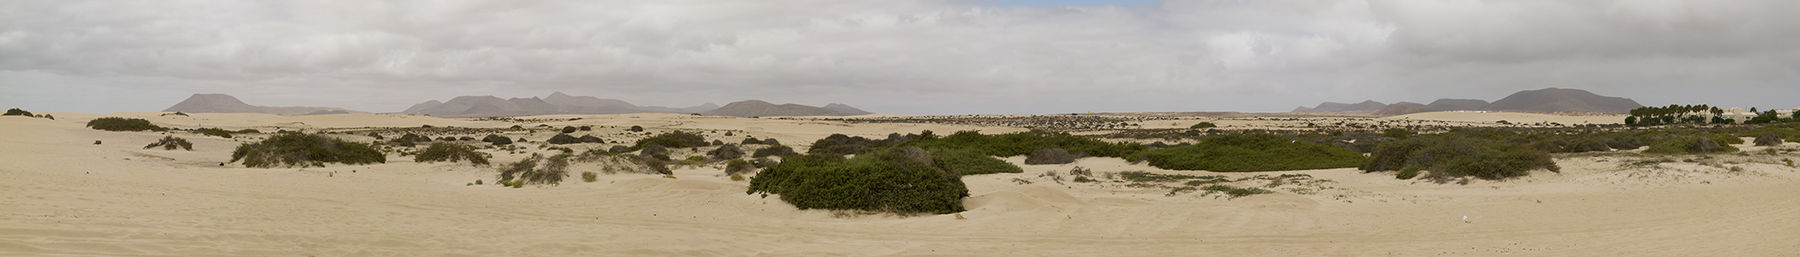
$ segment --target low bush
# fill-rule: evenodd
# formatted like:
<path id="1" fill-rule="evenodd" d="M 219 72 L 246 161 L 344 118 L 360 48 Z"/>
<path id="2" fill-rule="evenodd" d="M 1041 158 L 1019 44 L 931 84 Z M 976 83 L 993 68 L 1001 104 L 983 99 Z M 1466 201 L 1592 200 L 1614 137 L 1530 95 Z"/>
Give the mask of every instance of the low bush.
<path id="1" fill-rule="evenodd" d="M 578 128 L 571 126 L 565 126 L 565 127 L 561 129 L 561 133 L 567 134 L 568 133 L 573 133 L 579 130 Z"/>
<path id="2" fill-rule="evenodd" d="M 1127 171 L 1119 173 L 1119 178 L 1126 181 L 1135 182 L 1171 182 L 1184 180 L 1201 179 L 1207 179 L 1224 178 L 1221 176 L 1199 176 L 1180 174 L 1164 174 L 1141 171 Z"/>
<path id="3" fill-rule="evenodd" d="M 1219 184 L 1215 184 L 1202 188 L 1202 189 L 1209 192 L 1221 193 L 1226 195 L 1230 198 L 1235 198 L 1259 194 L 1269 193 L 1269 191 L 1263 189 L 1251 187 L 1250 188 L 1236 187 Z"/>
<path id="4" fill-rule="evenodd" d="M 667 155 L 671 152 L 666 148 L 660 145 L 651 144 L 640 149 L 639 155 L 643 157 L 655 160 L 669 161 L 670 157 Z"/>
<path id="5" fill-rule="evenodd" d="M 606 143 L 606 141 L 600 138 L 590 135 L 585 135 L 578 138 L 579 141 L 585 143 Z"/>
<path id="6" fill-rule="evenodd" d="M 18 116 L 37 117 L 30 112 L 17 108 L 12 108 L 7 110 L 4 114 L 0 116 Z"/>
<path id="7" fill-rule="evenodd" d="M 1736 147 L 1720 143 L 1710 136 L 1687 136 L 1663 141 L 1651 144 L 1649 148 L 1645 150 L 1646 153 L 1669 154 L 1692 154 L 1715 153 L 1726 153 L 1739 151 Z"/>
<path id="8" fill-rule="evenodd" d="M 762 141 L 752 137 L 753 138 L 746 138 L 739 143 L 741 144 L 747 145 L 752 144 L 762 144 Z"/>
<path id="9" fill-rule="evenodd" d="M 777 194 L 782 200 L 802 209 L 823 209 L 877 211 L 897 213 L 931 213 L 944 214 L 964 211 L 963 198 L 968 196 L 968 190 L 958 176 L 917 158 L 916 154 L 904 149 L 888 148 L 847 159 L 839 155 L 807 155 L 788 158 L 781 163 L 765 169 L 751 180 L 747 194 Z"/>
<path id="10" fill-rule="evenodd" d="M 776 145 L 770 146 L 754 151 L 751 156 L 753 158 L 761 158 L 771 156 L 787 157 L 797 155 L 799 154 L 788 146 Z"/>
<path id="11" fill-rule="evenodd" d="M 625 153 L 631 151 L 628 147 L 621 145 L 617 145 L 610 147 L 607 151 L 607 152 L 614 153 Z"/>
<path id="12" fill-rule="evenodd" d="M 258 130 L 254 129 L 240 129 L 242 130 L 235 131 L 235 133 L 246 134 L 258 134 L 262 133 Z"/>
<path id="13" fill-rule="evenodd" d="M 1200 122 L 1190 126 L 1190 129 L 1201 129 L 1214 128 L 1218 126 L 1213 123 L 1209 122 Z"/>
<path id="14" fill-rule="evenodd" d="M 645 129 L 642 127 L 638 125 L 634 125 L 630 127 L 629 127 L 628 131 L 635 132 L 643 132 Z"/>
<path id="15" fill-rule="evenodd" d="M 1404 139 L 1412 136 L 1418 134 L 1415 132 L 1410 130 L 1399 128 L 1391 128 L 1383 130 L 1382 135 L 1386 137 L 1400 139 Z"/>
<path id="16" fill-rule="evenodd" d="M 145 119 L 112 117 L 96 118 L 88 122 L 86 126 L 97 130 L 114 131 L 164 131 L 168 129 L 162 127 L 156 126 Z"/>
<path id="17" fill-rule="evenodd" d="M 955 175 L 961 176 L 985 174 L 1006 173 L 1023 173 L 1022 168 L 1000 159 L 989 156 L 973 150 L 964 149 L 938 148 L 929 150 L 931 162 L 936 166 Z"/>
<path id="18" fill-rule="evenodd" d="M 636 141 L 632 148 L 635 149 L 641 149 L 649 145 L 659 145 L 663 147 L 680 148 L 687 148 L 705 146 L 709 145 L 703 136 L 696 134 L 679 131 L 675 131 L 649 137 Z"/>
<path id="19" fill-rule="evenodd" d="M 473 146 L 451 143 L 432 143 L 431 145 L 420 151 L 415 155 L 415 162 L 425 163 L 442 161 L 447 162 L 456 162 L 467 160 L 472 164 L 479 165 L 485 165 L 489 164 L 489 154 L 476 151 Z"/>
<path id="20" fill-rule="evenodd" d="M 196 130 L 197 133 L 208 136 L 215 136 L 225 138 L 233 138 L 231 132 L 223 129 L 215 128 L 202 128 Z"/>
<path id="21" fill-rule="evenodd" d="M 1559 167 L 1552 161 L 1548 152 L 1532 147 L 1530 140 L 1508 140 L 1509 137 L 1517 139 L 1511 132 L 1488 130 L 1461 130 L 1448 133 L 1416 136 L 1406 139 L 1382 144 L 1359 168 L 1365 171 L 1401 171 L 1395 178 L 1414 176 L 1421 170 L 1432 171 L 1428 177 L 1442 183 L 1451 178 L 1470 176 L 1492 180 L 1528 175 L 1530 170 L 1543 169 L 1559 172 Z"/>
<path id="22" fill-rule="evenodd" d="M 742 173 L 746 173 L 754 171 L 756 168 L 748 161 L 740 159 L 733 159 L 727 163 L 725 170 L 724 170 L 727 175 L 734 175 Z"/>
<path id="23" fill-rule="evenodd" d="M 231 162 L 243 161 L 245 166 L 266 168 L 278 166 L 295 167 L 322 166 L 326 163 L 340 163 L 353 165 L 375 163 L 385 163 L 385 155 L 366 144 L 346 141 L 312 134 L 287 133 L 273 136 L 256 143 L 248 143 L 241 145 L 233 152 Z"/>
<path id="24" fill-rule="evenodd" d="M 763 139 L 760 143 L 767 145 L 779 145 L 781 144 L 778 140 L 773 138 L 768 138 L 770 139 Z"/>
<path id="25" fill-rule="evenodd" d="M 716 160 L 730 160 L 742 158 L 745 154 L 743 150 L 736 145 L 727 144 L 706 153 L 707 157 Z"/>
<path id="26" fill-rule="evenodd" d="M 1080 156 L 1070 153 L 1065 150 L 1057 148 L 1044 148 L 1033 151 L 1024 162 L 1025 164 L 1034 165 L 1057 164 L 1066 164 L 1074 162 Z"/>
<path id="27" fill-rule="evenodd" d="M 1148 150 L 1143 153 L 1143 157 L 1154 167 L 1176 170 L 1205 170 L 1219 172 L 1233 172 L 1299 170 L 1356 167 L 1365 160 L 1361 154 L 1339 147 L 1324 144 L 1294 140 L 1284 136 L 1261 133 L 1249 134 L 1208 136 L 1195 145 Z"/>
<path id="28" fill-rule="evenodd" d="M 587 172 L 583 172 L 582 174 L 582 178 L 584 182 L 594 182 L 597 180 L 597 176 L 598 174 L 594 172 L 589 171 Z"/>
<path id="29" fill-rule="evenodd" d="M 582 139 L 566 134 L 558 134 L 544 141 L 551 144 L 570 144 L 583 143 Z"/>
<path id="30" fill-rule="evenodd" d="M 546 158 L 539 154 L 534 153 L 532 156 L 511 164 L 504 165 L 498 169 L 500 181 L 512 181 L 516 183 L 543 184 L 559 184 L 563 178 L 568 176 L 567 169 L 573 156 L 567 153 L 559 154 Z"/>
<path id="31" fill-rule="evenodd" d="M 192 145 L 188 140 L 171 136 L 166 136 L 158 141 L 145 146 L 144 149 L 150 149 L 160 147 L 166 150 L 173 150 L 178 148 L 191 151 L 192 149 Z"/>
<path id="32" fill-rule="evenodd" d="M 494 145 L 509 145 L 513 143 L 512 139 L 508 137 L 495 134 L 489 134 L 480 141 L 490 143 Z"/>
<path id="33" fill-rule="evenodd" d="M 1771 134 L 1758 135 L 1760 136 L 1755 137 L 1754 142 L 1755 146 L 1776 146 L 1780 145 L 1784 142 L 1782 138 L 1778 136 Z"/>

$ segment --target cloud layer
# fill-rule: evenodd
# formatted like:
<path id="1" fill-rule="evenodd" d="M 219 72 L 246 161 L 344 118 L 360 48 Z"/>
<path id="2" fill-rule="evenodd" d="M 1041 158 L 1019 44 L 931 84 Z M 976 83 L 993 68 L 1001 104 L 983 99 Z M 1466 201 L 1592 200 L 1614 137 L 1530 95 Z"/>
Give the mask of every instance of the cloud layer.
<path id="1" fill-rule="evenodd" d="M 1635 98 L 1647 104 L 1702 103 L 1792 108 L 1800 91 L 1800 27 L 1800 2 L 1632 0 L 1606 1 L 1169 1 L 1121 5 L 1024 6 L 983 1 L 837 1 L 803 0 L 737 1 L 51 1 L 11 1 L 0 6 L 0 83 L 13 92 L 0 101 L 51 111 L 100 112 L 159 109 L 195 92 L 227 92 L 257 104 L 339 106 L 378 112 L 396 111 L 416 102 L 459 95 L 540 96 L 556 91 L 623 99 L 641 104 L 682 105 L 750 99 L 819 104 L 841 101 L 882 113 L 1038 113 L 1104 111 L 1280 111 L 1321 101 L 1427 101 L 1440 97 L 1495 99 L 1517 90 L 1564 86 Z"/>

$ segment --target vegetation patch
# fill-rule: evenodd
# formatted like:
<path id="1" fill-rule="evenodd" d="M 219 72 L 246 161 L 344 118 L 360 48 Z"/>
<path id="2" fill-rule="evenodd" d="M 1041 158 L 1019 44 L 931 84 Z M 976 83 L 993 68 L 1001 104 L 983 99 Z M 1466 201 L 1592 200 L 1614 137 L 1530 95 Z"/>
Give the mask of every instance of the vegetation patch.
<path id="1" fill-rule="evenodd" d="M 233 138 L 231 131 L 226 130 L 217 128 L 202 128 L 196 130 L 197 133 L 208 136 L 215 136 L 225 138 Z"/>
<path id="2" fill-rule="evenodd" d="M 112 117 L 96 118 L 88 122 L 86 126 L 97 130 L 114 131 L 166 131 L 167 129 L 162 127 L 156 126 L 145 119 Z"/>
<path id="3" fill-rule="evenodd" d="M 938 148 L 929 151 L 931 161 L 935 166 L 959 176 L 1002 173 L 1023 173 L 1022 168 L 1000 159 L 989 156 L 976 151 L 965 149 Z"/>
<path id="4" fill-rule="evenodd" d="M 1239 172 L 1322 169 L 1355 167 L 1364 161 L 1362 155 L 1344 148 L 1324 144 L 1294 140 L 1284 136 L 1261 133 L 1234 135 L 1217 135 L 1207 137 L 1197 144 L 1186 146 L 1157 149 L 1145 151 L 1143 157 L 1153 166 L 1166 169 L 1179 170 L 1204 170 L 1220 172 Z"/>
<path id="5" fill-rule="evenodd" d="M 661 134 L 641 139 L 635 142 L 631 149 L 642 149 L 650 145 L 659 145 L 663 147 L 682 148 L 687 148 L 705 146 L 710 145 L 703 136 L 697 134 L 680 131 L 675 131 L 667 133 Z"/>
<path id="6" fill-rule="evenodd" d="M 145 146 L 144 149 L 149 149 L 161 147 L 165 150 L 173 150 L 178 148 L 191 151 L 192 149 L 192 145 L 188 140 L 171 136 L 167 136 L 155 142 Z"/>
<path id="7" fill-rule="evenodd" d="M 779 164 L 766 168 L 752 179 L 747 193 L 778 194 L 782 200 L 802 209 L 819 209 L 877 211 L 906 214 L 915 213 L 930 213 L 943 214 L 965 211 L 961 200 L 969 194 L 958 175 L 931 164 L 929 157 L 921 161 L 917 148 L 887 148 L 846 159 L 840 155 L 807 155 L 788 158 Z"/>
<path id="8" fill-rule="evenodd" d="M 780 145 L 773 145 L 755 151 L 751 154 L 752 158 L 761 158 L 771 156 L 788 157 L 798 155 L 791 147 Z"/>
<path id="9" fill-rule="evenodd" d="M 385 163 L 385 155 L 366 144 L 346 141 L 312 134 L 286 133 L 273 136 L 259 142 L 240 145 L 233 153 L 231 162 L 243 161 L 245 166 L 267 168 L 279 166 L 294 167 L 324 166 L 324 163 L 340 163 L 353 165 L 375 163 Z"/>
<path id="10" fill-rule="evenodd" d="M 1422 170 L 1431 170 L 1429 177 L 1445 183 L 1450 178 L 1471 176 L 1486 179 L 1501 179 L 1528 175 L 1530 170 L 1541 169 L 1559 171 L 1559 167 L 1552 161 L 1548 152 L 1532 147 L 1526 143 L 1509 143 L 1505 141 L 1510 133 L 1479 130 L 1417 136 L 1382 144 L 1359 169 L 1366 171 L 1401 171 L 1397 178 Z"/>
<path id="11" fill-rule="evenodd" d="M 1669 154 L 1691 154 L 1714 153 L 1726 153 L 1739 151 L 1737 148 L 1727 144 L 1723 144 L 1713 137 L 1705 136 L 1690 136 L 1666 140 L 1653 144 L 1645 151 L 1646 153 Z"/>
<path id="12" fill-rule="evenodd" d="M 458 162 L 466 160 L 475 165 L 485 165 L 489 164 L 489 154 L 476 151 L 473 146 L 451 143 L 433 143 L 425 149 L 419 151 L 415 156 L 415 162 L 427 163 L 432 162 Z"/>
<path id="13" fill-rule="evenodd" d="M 28 111 L 23 110 L 18 108 L 12 108 L 7 110 L 4 114 L 0 116 L 19 116 L 36 117 L 35 115 Z"/>
<path id="14" fill-rule="evenodd" d="M 726 144 L 710 151 L 706 153 L 708 157 L 714 160 L 732 160 L 742 158 L 745 154 L 743 150 L 736 145 L 732 144 Z"/>
<path id="15" fill-rule="evenodd" d="M 1072 163 L 1077 159 L 1081 157 L 1059 148 L 1044 148 L 1033 151 L 1024 162 L 1030 165 L 1065 164 Z"/>

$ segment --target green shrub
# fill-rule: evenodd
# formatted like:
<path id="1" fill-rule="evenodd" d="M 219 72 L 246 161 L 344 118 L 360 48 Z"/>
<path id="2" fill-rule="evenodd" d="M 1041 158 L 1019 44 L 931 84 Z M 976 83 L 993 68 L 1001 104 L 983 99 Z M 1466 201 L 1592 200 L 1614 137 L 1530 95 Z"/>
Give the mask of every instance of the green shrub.
<path id="1" fill-rule="evenodd" d="M 162 147 L 165 150 L 173 150 L 178 148 L 191 151 L 192 149 L 192 145 L 188 140 L 171 136 L 166 136 L 158 141 L 145 146 L 144 149 L 150 149 L 158 147 Z"/>
<path id="2" fill-rule="evenodd" d="M 1025 164 L 1034 165 L 1057 164 L 1065 164 L 1072 163 L 1081 156 L 1069 153 L 1065 150 L 1057 148 L 1044 148 L 1033 151 L 1024 162 Z"/>
<path id="3" fill-rule="evenodd" d="M 641 139 L 634 143 L 632 149 L 641 149 L 649 145 L 659 145 L 664 147 L 679 148 L 685 148 L 705 146 L 709 145 L 703 136 L 696 134 L 679 131 L 675 131 Z"/>
<path id="4" fill-rule="evenodd" d="M 958 176 L 921 160 L 904 149 L 888 148 L 846 159 L 840 155 L 809 155 L 787 158 L 781 163 L 765 169 L 752 179 L 746 194 L 762 193 L 779 195 L 780 199 L 802 209 L 823 209 L 877 211 L 897 213 L 933 213 L 942 214 L 965 211 L 961 200 L 969 195 L 967 189 Z"/>
<path id="5" fill-rule="evenodd" d="M 632 132 L 643 132 L 644 130 L 644 128 L 640 126 L 636 125 L 632 125 L 628 130 Z"/>
<path id="6" fill-rule="evenodd" d="M 1776 146 L 1780 145 L 1784 142 L 1782 138 L 1778 136 L 1771 134 L 1758 135 L 1760 136 L 1755 137 L 1754 144 L 1757 146 Z"/>
<path id="7" fill-rule="evenodd" d="M 92 120 L 85 126 L 98 130 L 113 131 L 164 131 L 168 129 L 162 127 L 156 126 L 145 119 L 112 117 L 105 117 Z"/>
<path id="8" fill-rule="evenodd" d="M 940 138 L 931 135 L 927 132 L 920 135 L 899 138 L 910 142 L 900 142 L 900 143 L 928 148 L 972 148 L 992 156 L 1010 156 L 1027 155 L 1039 149 L 1050 148 L 1058 148 L 1079 155 L 1105 157 L 1130 157 L 1148 148 L 1138 143 L 1116 144 L 1061 132 L 1051 132 L 1035 131 L 990 135 L 984 135 L 974 131 L 964 131 Z"/>
<path id="9" fill-rule="evenodd" d="M 643 157 L 658 160 L 667 161 L 671 160 L 668 155 L 670 151 L 666 148 L 660 145 L 651 144 L 646 146 L 641 149 L 639 155 Z"/>
<path id="10" fill-rule="evenodd" d="M 17 108 L 12 108 L 7 110 L 4 114 L 0 116 L 20 116 L 35 117 L 35 115 L 30 112 Z"/>
<path id="11" fill-rule="evenodd" d="M 1201 129 L 1214 128 L 1218 126 L 1210 122 L 1200 122 L 1190 126 L 1190 129 Z"/>
<path id="12" fill-rule="evenodd" d="M 566 134 L 558 134 L 544 141 L 551 144 L 569 144 L 584 143 L 579 138 Z"/>
<path id="13" fill-rule="evenodd" d="M 584 182 L 594 182 L 597 180 L 597 176 L 598 174 L 594 172 L 589 171 L 587 172 L 583 172 L 582 174 L 582 178 Z"/>
<path id="14" fill-rule="evenodd" d="M 1687 136 L 1663 141 L 1651 144 L 1649 148 L 1645 150 L 1646 153 L 1669 154 L 1690 154 L 1713 153 L 1725 153 L 1738 151 L 1738 149 L 1732 146 L 1723 144 L 1715 140 L 1713 136 Z"/>
<path id="15" fill-rule="evenodd" d="M 1197 144 L 1187 146 L 1156 149 L 1143 152 L 1145 157 L 1153 167 L 1176 170 L 1204 170 L 1220 172 L 1299 170 L 1355 167 L 1364 161 L 1362 155 L 1346 149 L 1330 145 L 1294 140 L 1280 135 L 1257 133 L 1237 135 L 1217 135 L 1204 138 Z"/>
<path id="16" fill-rule="evenodd" d="M 480 141 L 490 143 L 494 145 L 508 145 L 513 143 L 513 140 L 511 138 L 494 134 L 489 134 Z"/>
<path id="17" fill-rule="evenodd" d="M 746 138 L 739 143 L 742 144 L 747 145 L 752 144 L 761 144 L 763 143 L 759 140 L 755 138 L 751 137 L 747 138 Z"/>
<path id="18" fill-rule="evenodd" d="M 1235 198 L 1259 194 L 1269 193 L 1269 191 L 1258 188 L 1242 188 L 1219 184 L 1215 184 L 1202 188 L 1207 191 L 1210 192 L 1222 193 L 1229 196 L 1229 198 Z"/>
<path id="19" fill-rule="evenodd" d="M 346 141 L 312 134 L 286 133 L 273 136 L 259 142 L 242 144 L 233 152 L 231 162 L 243 161 L 245 166 L 268 168 L 278 166 L 295 167 L 324 166 L 323 163 L 340 163 L 353 165 L 375 163 L 385 163 L 385 155 L 366 144 Z"/>
<path id="20" fill-rule="evenodd" d="M 415 162 L 425 163 L 442 161 L 451 162 L 458 162 L 464 160 L 468 160 L 471 164 L 480 165 L 485 165 L 489 164 L 489 154 L 476 151 L 473 146 L 451 143 L 433 143 L 425 149 L 419 151 L 415 156 Z"/>
<path id="21" fill-rule="evenodd" d="M 791 156 L 798 155 L 792 148 L 780 145 L 774 145 L 753 151 L 752 158 L 761 158 L 771 156 L 787 157 Z"/>
<path id="22" fill-rule="evenodd" d="M 1397 179 L 1407 180 L 1412 179 L 1418 176 L 1420 171 L 1420 168 L 1416 166 L 1410 166 L 1402 168 L 1396 175 Z"/>
<path id="23" fill-rule="evenodd" d="M 1415 132 L 1410 130 L 1398 128 L 1390 128 L 1383 131 L 1382 135 L 1386 137 L 1400 139 L 1404 139 L 1412 136 L 1418 134 Z"/>
<path id="24" fill-rule="evenodd" d="M 1127 171 L 1118 173 L 1121 180 L 1133 182 L 1171 182 L 1183 180 L 1198 179 L 1222 179 L 1222 176 L 1199 176 L 1180 174 L 1164 174 L 1141 171 Z"/>
<path id="25" fill-rule="evenodd" d="M 737 146 L 738 145 L 727 144 L 706 153 L 708 157 L 714 160 L 731 160 L 740 158 L 745 155 L 744 151 Z"/>
<path id="26" fill-rule="evenodd" d="M 567 134 L 568 133 L 573 133 L 579 130 L 578 128 L 571 126 L 565 126 L 565 127 L 561 129 L 561 133 Z"/>
<path id="27" fill-rule="evenodd" d="M 196 132 L 208 136 L 215 136 L 225 138 L 233 138 L 231 132 L 223 129 L 215 128 L 202 128 L 195 131 Z"/>
<path id="28" fill-rule="evenodd" d="M 1002 173 L 1023 173 L 1022 168 L 1000 159 L 989 156 L 973 150 L 962 149 L 938 148 L 928 151 L 933 164 L 939 168 L 959 176 Z"/>
<path id="29" fill-rule="evenodd" d="M 740 159 L 733 159 L 726 164 L 725 173 L 729 175 L 735 175 L 741 173 L 745 173 L 749 172 L 754 171 L 756 167 L 753 167 L 750 162 Z"/>
<path id="30" fill-rule="evenodd" d="M 254 129 L 244 129 L 240 130 L 234 132 L 236 133 L 245 134 L 258 134 L 262 133 L 258 130 Z"/>
<path id="31" fill-rule="evenodd" d="M 762 144 L 769 145 L 779 145 L 781 144 L 778 140 L 773 138 L 768 138 L 770 139 L 765 139 L 761 141 Z"/>
<path id="32" fill-rule="evenodd" d="M 1471 176 L 1486 179 L 1500 179 L 1528 175 L 1530 170 L 1541 168 L 1553 171 L 1560 171 L 1547 152 L 1531 147 L 1532 141 L 1521 138 L 1516 133 L 1494 130 L 1463 130 L 1441 134 L 1416 136 L 1406 139 L 1381 144 L 1359 168 L 1365 172 L 1399 170 L 1395 178 L 1415 176 L 1418 170 L 1431 170 L 1429 177 L 1443 182 L 1450 178 Z"/>

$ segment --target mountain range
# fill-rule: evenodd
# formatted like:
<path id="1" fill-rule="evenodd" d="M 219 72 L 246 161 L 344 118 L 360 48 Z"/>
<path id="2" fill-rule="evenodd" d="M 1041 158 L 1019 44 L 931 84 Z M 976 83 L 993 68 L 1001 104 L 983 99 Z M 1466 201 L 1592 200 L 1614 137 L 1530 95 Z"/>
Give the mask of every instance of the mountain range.
<path id="1" fill-rule="evenodd" d="M 756 116 L 836 116 L 870 114 L 844 104 L 830 104 L 824 107 L 817 107 L 795 104 L 776 105 L 762 101 L 752 100 L 736 102 L 721 106 L 710 103 L 689 107 L 638 106 L 622 100 L 601 98 L 589 96 L 573 96 L 558 92 L 543 98 L 514 98 L 504 99 L 492 96 L 462 96 L 443 101 L 432 100 L 414 105 L 400 113 L 423 114 L 441 117 L 473 117 L 518 116 L 556 114 L 611 114 L 634 113 L 696 113 L 712 115 L 751 117 Z"/>
<path id="2" fill-rule="evenodd" d="M 1542 113 L 1625 113 L 1642 105 L 1633 100 L 1625 98 L 1603 96 L 1579 89 L 1547 88 L 1543 89 L 1520 91 L 1493 102 L 1475 99 L 1439 99 L 1429 104 L 1406 102 L 1391 104 L 1384 104 L 1370 100 L 1355 104 L 1326 102 L 1314 107 L 1299 107 L 1291 112 L 1322 113 L 1366 113 L 1381 116 L 1389 116 L 1423 112 L 1473 110 Z"/>
<path id="3" fill-rule="evenodd" d="M 200 113 L 261 113 L 281 115 L 305 115 L 351 113 L 352 111 L 346 109 L 329 107 L 275 107 L 250 105 L 232 96 L 223 94 L 195 94 L 184 100 L 162 111 L 167 112 Z"/>

